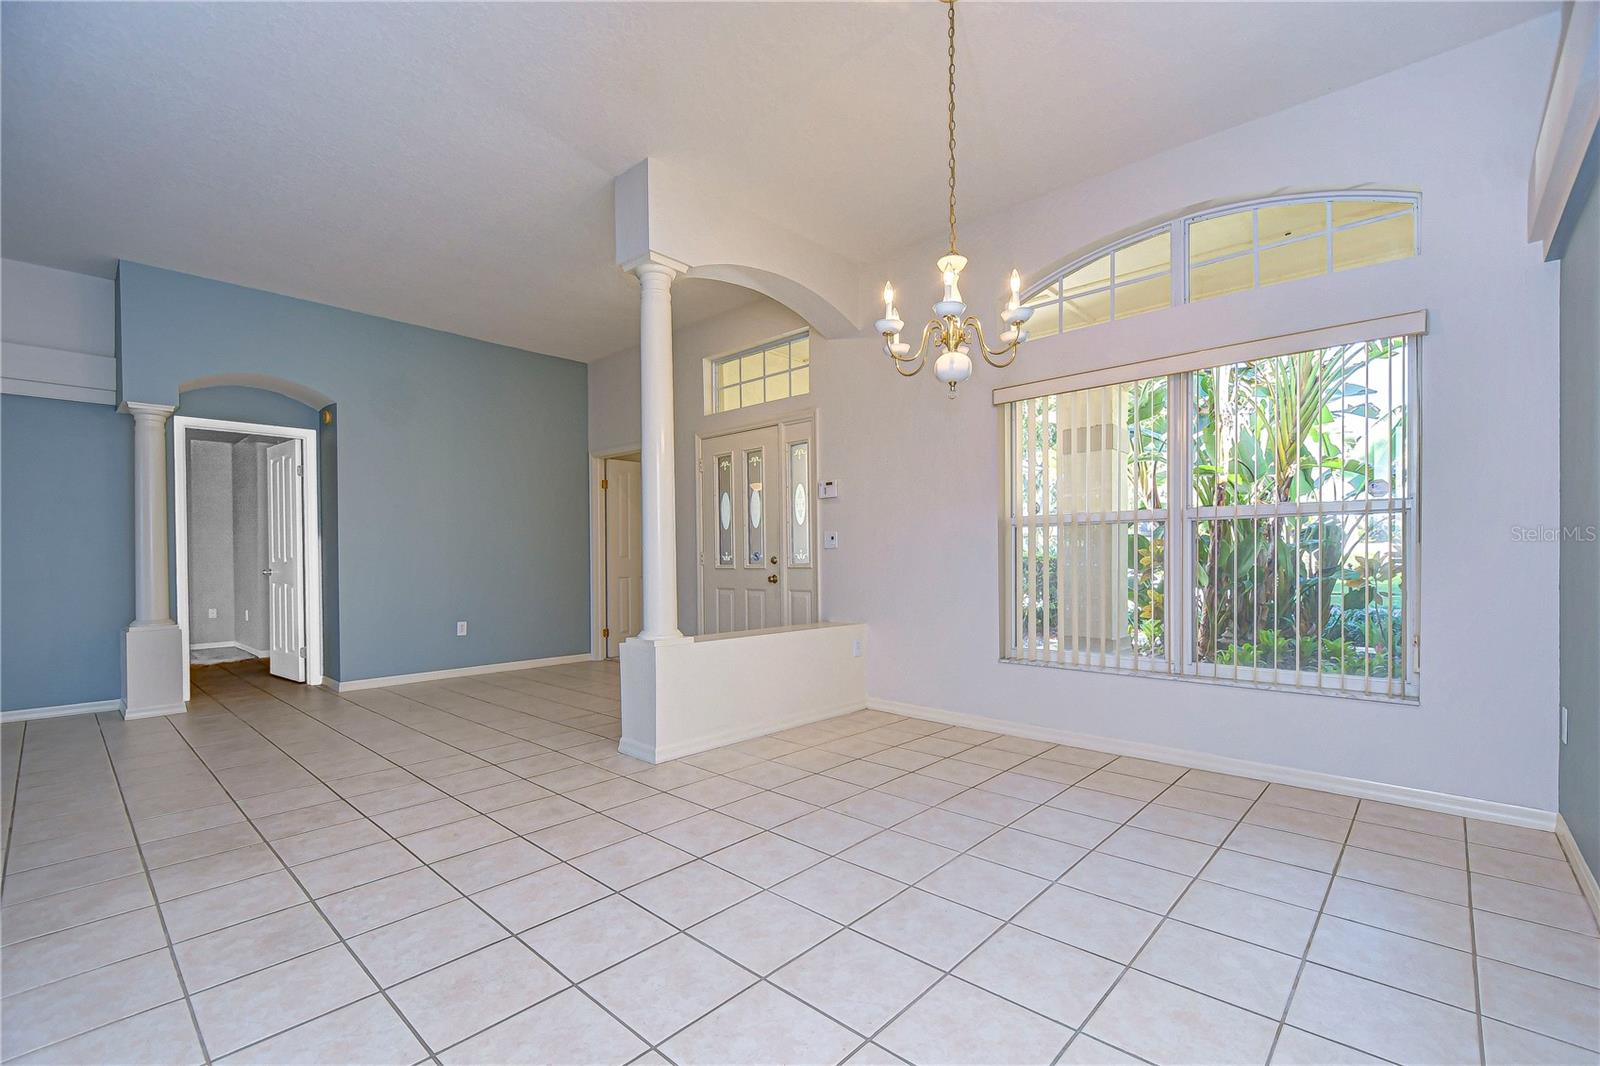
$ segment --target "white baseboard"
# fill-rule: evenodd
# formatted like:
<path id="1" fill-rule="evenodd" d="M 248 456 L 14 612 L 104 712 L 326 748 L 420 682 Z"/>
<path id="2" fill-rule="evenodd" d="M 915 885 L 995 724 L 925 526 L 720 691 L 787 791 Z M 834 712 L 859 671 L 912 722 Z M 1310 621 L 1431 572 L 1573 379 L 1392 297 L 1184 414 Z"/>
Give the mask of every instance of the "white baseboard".
<path id="1" fill-rule="evenodd" d="M 324 680 L 323 685 L 336 693 L 495 673 L 507 672 L 590 661 L 589 653 L 489 664 L 469 667 L 342 681 L 329 678 Z"/>
<path id="2" fill-rule="evenodd" d="M 251 647 L 242 643 L 235 643 L 236 647 L 258 659 L 266 659 L 270 658 L 270 651 L 263 649 L 259 649 Z"/>
<path id="3" fill-rule="evenodd" d="M 865 704 L 853 703 L 849 705 L 802 712 L 776 721 L 768 720 L 683 741 L 662 748 L 652 749 L 623 738 L 619 743 L 619 753 L 648 762 L 659 763 L 681 758 L 718 748 L 865 709 Z"/>
<path id="4" fill-rule="evenodd" d="M 1546 831 L 1556 830 L 1556 812 L 1367 780 L 1233 758 L 1203 752 L 1080 733 L 896 701 L 869 697 L 867 706 L 900 715 L 1151 760 L 1429 810 Z"/>
<path id="5" fill-rule="evenodd" d="M 120 699 L 105 700 L 54 706 L 11 710 L 0 712 L 0 721 L 11 722 L 61 717 L 84 714 L 94 714 L 109 711 L 121 711 L 122 703 Z"/>
<path id="6" fill-rule="evenodd" d="M 131 712 L 123 707 L 122 716 L 125 720 L 134 720 L 146 718 L 183 714 L 187 712 L 187 704 L 183 702 L 173 704 L 146 708 Z"/>
<path id="7" fill-rule="evenodd" d="M 192 643 L 190 645 L 191 650 L 208 650 L 222 648 L 229 648 L 240 647 L 235 642 L 229 641 L 218 641 L 214 642 Z"/>
<path id="8" fill-rule="evenodd" d="M 1600 924 L 1600 884 L 1573 836 L 1564 818 L 1558 814 L 1555 831 L 1585 897 L 1598 924 Z"/>

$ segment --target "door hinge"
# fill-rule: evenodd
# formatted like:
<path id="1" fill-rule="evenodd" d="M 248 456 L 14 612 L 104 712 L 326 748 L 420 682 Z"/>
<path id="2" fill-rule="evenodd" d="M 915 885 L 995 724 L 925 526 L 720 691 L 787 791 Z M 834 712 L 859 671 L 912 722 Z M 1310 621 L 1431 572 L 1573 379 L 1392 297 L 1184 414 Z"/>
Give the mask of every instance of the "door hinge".
<path id="1" fill-rule="evenodd" d="M 602 637 L 608 639 L 610 635 L 610 631 L 609 628 L 602 628 Z"/>
<path id="2" fill-rule="evenodd" d="M 303 476 L 303 465 L 297 464 L 296 468 L 296 472 L 297 476 Z"/>
<path id="3" fill-rule="evenodd" d="M 600 486 L 603 491 L 608 489 L 608 479 L 602 478 Z"/>
<path id="4" fill-rule="evenodd" d="M 302 646 L 299 650 L 299 657 L 303 659 L 306 657 L 306 648 Z"/>

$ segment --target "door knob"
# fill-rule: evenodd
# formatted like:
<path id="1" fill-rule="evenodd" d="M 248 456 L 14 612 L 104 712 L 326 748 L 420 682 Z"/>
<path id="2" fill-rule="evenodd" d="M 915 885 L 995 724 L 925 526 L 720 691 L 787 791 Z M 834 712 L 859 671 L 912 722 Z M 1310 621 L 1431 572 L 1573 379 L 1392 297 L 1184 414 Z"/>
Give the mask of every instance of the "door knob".
<path id="1" fill-rule="evenodd" d="M 274 572 L 274 570 L 270 568 L 261 571 L 263 576 L 271 576 Z"/>
<path id="2" fill-rule="evenodd" d="M 771 556 L 769 561 L 771 565 L 777 565 L 779 561 L 778 556 L 775 555 Z"/>
<path id="3" fill-rule="evenodd" d="M 768 583 L 773 584 L 777 584 L 779 580 L 778 574 L 770 574 L 767 578 Z"/>

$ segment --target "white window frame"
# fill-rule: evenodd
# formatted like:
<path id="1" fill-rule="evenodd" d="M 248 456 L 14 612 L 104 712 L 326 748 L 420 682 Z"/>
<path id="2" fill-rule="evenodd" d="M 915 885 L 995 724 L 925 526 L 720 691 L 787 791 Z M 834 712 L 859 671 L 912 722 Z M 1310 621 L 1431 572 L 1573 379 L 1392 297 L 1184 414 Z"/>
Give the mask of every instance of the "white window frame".
<path id="1" fill-rule="evenodd" d="M 759 403 L 730 408 L 719 407 L 719 391 L 716 379 L 717 368 L 729 364 L 737 365 L 746 357 L 759 354 L 763 356 L 770 350 L 789 345 L 798 340 L 810 338 L 810 329 L 801 329 L 731 353 L 706 357 L 703 370 L 704 408 L 706 416 L 735 413 L 744 410 L 750 410 L 797 396 L 806 397 L 811 393 L 810 374 L 814 369 L 814 360 L 807 363 L 808 379 L 806 392 L 796 394 L 792 390 L 793 365 L 782 374 L 789 379 L 791 391 L 788 396 L 769 400 L 765 395 L 765 381 L 780 375 L 766 373 L 763 365 L 763 400 Z M 744 382 L 741 374 L 741 389 Z"/>
<path id="2" fill-rule="evenodd" d="M 1190 227 L 1196 223 L 1244 211 L 1291 204 L 1324 202 L 1326 206 L 1324 229 L 1317 232 L 1327 234 L 1327 273 L 1333 273 L 1333 234 L 1391 219 L 1410 210 L 1414 222 L 1413 257 L 1422 253 L 1420 193 L 1395 190 L 1344 190 L 1340 191 L 1274 196 L 1241 201 L 1179 216 L 1101 246 L 1074 259 L 1028 287 L 1021 298 L 1025 304 L 1080 269 L 1100 259 L 1167 231 L 1171 230 L 1169 276 L 1172 287 L 1169 307 L 1191 302 L 1190 273 L 1194 269 L 1236 257 L 1251 256 L 1253 282 L 1246 292 L 1260 287 L 1260 252 L 1314 237 L 1313 233 L 1261 244 L 1253 215 L 1251 248 L 1190 264 L 1188 253 Z M 1391 202 L 1396 205 L 1393 211 L 1366 219 L 1334 226 L 1332 216 L 1335 202 Z M 1105 289 L 1110 289 L 1107 322 L 1116 321 L 1114 278 L 1109 274 Z M 1065 333 L 1065 302 L 1058 292 L 1054 305 L 1059 309 L 1060 333 Z M 1075 296 L 1079 299 L 1103 291 L 1097 288 Z"/>
<path id="3" fill-rule="evenodd" d="M 1196 354 L 1174 367 L 1162 359 L 1146 365 L 1146 374 L 1125 366 L 1113 379 L 1094 373 L 997 390 L 994 402 L 1001 407 L 1002 494 L 1000 519 L 1002 574 L 1001 662 L 1011 664 L 1108 672 L 1389 702 L 1416 702 L 1420 691 L 1420 613 L 1422 510 L 1420 367 L 1421 325 L 1412 332 L 1375 330 L 1366 341 L 1396 337 L 1405 341 L 1405 397 L 1408 425 L 1406 452 L 1408 494 L 1374 508 L 1373 500 L 1253 505 L 1223 508 L 1223 513 L 1191 503 L 1189 488 L 1193 481 L 1191 392 L 1194 375 L 1201 370 L 1357 342 L 1355 338 L 1304 345 L 1289 343 L 1293 338 L 1269 339 Z M 1201 662 L 1193 645 L 1197 523 L 1210 518 L 1238 518 L 1278 514 L 1294 517 L 1333 513 L 1404 514 L 1402 610 L 1404 669 L 1399 679 Z M 1020 402 L 1118 383 L 1163 378 L 1168 382 L 1167 507 L 1157 511 L 1030 517 L 1018 515 L 1026 486 L 1019 484 L 1019 419 L 1027 418 Z M 1164 613 L 1165 655 L 1082 655 L 1062 649 L 1048 655 L 1030 651 L 1032 611 L 1021 610 L 1025 565 L 1020 530 L 1025 525 L 1040 529 L 1071 522 L 1125 522 L 1138 519 L 1163 520 L 1166 540 Z M 1371 323 L 1374 327 L 1397 320 L 1425 322 L 1421 313 Z M 1337 329 L 1299 335 L 1322 341 Z M 1067 577 L 1058 563 L 1058 603 Z"/>

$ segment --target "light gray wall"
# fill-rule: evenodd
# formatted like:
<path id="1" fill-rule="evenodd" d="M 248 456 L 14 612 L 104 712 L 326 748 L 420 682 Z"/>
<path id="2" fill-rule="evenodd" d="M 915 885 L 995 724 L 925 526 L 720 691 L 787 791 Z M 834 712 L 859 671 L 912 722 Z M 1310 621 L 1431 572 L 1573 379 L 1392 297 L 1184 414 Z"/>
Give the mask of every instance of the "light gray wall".
<path id="1" fill-rule="evenodd" d="M 233 640 L 248 649 L 262 651 L 267 649 L 267 577 L 260 572 L 267 567 L 265 475 L 266 442 L 243 440 L 232 446 L 233 498 L 234 607 L 235 611 Z"/>
<path id="2" fill-rule="evenodd" d="M 235 638 L 234 545 L 233 512 L 233 445 L 216 441 L 191 441 L 189 445 L 189 542 L 190 643 L 232 642 Z M 214 609 L 216 618 L 208 616 Z"/>
<path id="3" fill-rule="evenodd" d="M 1561 264 L 1561 396 L 1560 419 L 1561 484 L 1560 611 L 1560 698 L 1568 714 L 1568 737 L 1560 752 L 1560 810 L 1591 869 L 1600 871 L 1600 545 L 1595 538 L 1600 521 L 1600 436 L 1596 417 L 1600 407 L 1600 194 L 1594 186 L 1595 149 L 1591 148 L 1584 190 L 1576 192 L 1567 212 L 1572 219 Z"/>

